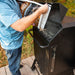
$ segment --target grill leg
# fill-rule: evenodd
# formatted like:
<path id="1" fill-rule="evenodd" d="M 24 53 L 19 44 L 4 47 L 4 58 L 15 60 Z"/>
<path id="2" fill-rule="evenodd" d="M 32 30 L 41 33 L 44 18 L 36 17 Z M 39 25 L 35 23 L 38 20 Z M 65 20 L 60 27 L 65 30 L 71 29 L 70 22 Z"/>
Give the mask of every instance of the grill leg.
<path id="1" fill-rule="evenodd" d="M 35 63 L 36 65 L 36 59 L 35 59 L 32 65 L 31 69 L 34 70 L 36 69 Z"/>

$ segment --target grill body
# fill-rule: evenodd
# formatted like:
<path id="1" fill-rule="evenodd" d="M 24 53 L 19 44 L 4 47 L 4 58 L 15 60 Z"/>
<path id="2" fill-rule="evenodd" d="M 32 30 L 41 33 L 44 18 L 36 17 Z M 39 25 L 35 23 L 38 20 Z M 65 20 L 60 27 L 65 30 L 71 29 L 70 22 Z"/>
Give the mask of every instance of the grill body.
<path id="1" fill-rule="evenodd" d="M 51 12 L 50 12 L 48 20 L 46 24 L 45 29 L 44 31 L 41 31 L 36 27 L 33 28 L 34 45 L 35 60 L 36 58 L 37 62 L 39 67 L 40 72 L 44 75 L 73 75 L 73 70 L 75 62 L 75 45 L 74 47 L 75 43 L 75 29 L 74 25 L 75 27 L 75 22 L 74 22 L 70 22 L 74 20 L 75 21 L 75 19 L 73 18 L 67 17 L 64 18 L 66 12 L 67 10 L 64 6 L 58 3 L 54 3 L 52 6 Z M 63 17 L 64 19 L 63 23 L 60 22 L 63 20 Z"/>
<path id="2" fill-rule="evenodd" d="M 44 48 L 42 48 L 37 44 L 35 40 L 34 41 L 34 47 L 35 57 L 38 63 L 40 70 L 40 72 L 44 75 L 73 75 L 72 72 L 73 74 L 73 70 L 75 63 L 75 35 L 74 31 L 75 33 L 75 28 L 73 27 L 69 27 L 71 28 L 65 28 L 51 41 L 48 47 Z M 53 58 L 54 50 L 54 48 L 56 48 L 55 56 L 54 69 L 52 73 L 51 71 Z M 34 37 L 35 35 L 37 39 L 36 33 L 34 31 Z M 40 39 L 39 37 L 38 39 Z"/>

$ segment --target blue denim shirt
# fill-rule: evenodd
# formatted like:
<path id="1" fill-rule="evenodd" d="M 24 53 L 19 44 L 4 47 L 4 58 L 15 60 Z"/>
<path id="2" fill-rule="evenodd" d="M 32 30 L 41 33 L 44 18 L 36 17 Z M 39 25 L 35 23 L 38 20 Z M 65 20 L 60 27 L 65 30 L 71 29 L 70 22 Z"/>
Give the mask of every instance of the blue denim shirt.
<path id="1" fill-rule="evenodd" d="M 11 23 L 12 24 L 19 19 L 23 17 L 22 16 L 19 8 L 18 2 L 17 4 L 16 0 L 0 0 L 0 40 L 2 48 L 10 50 L 12 49 L 16 49 L 22 46 L 23 38 L 23 32 L 19 32 L 10 27 Z"/>

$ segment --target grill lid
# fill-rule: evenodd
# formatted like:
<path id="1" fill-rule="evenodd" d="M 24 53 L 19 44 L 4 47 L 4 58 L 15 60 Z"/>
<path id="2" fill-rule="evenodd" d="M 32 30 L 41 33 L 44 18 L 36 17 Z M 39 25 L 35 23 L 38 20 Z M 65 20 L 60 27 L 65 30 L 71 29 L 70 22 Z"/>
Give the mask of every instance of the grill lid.
<path id="1" fill-rule="evenodd" d="M 63 28 L 61 23 L 67 11 L 67 7 L 66 9 L 62 4 L 58 3 L 51 3 L 53 4 L 49 3 L 49 4 L 53 6 L 51 6 L 51 11 L 49 13 L 48 18 L 46 22 L 44 30 L 40 31 L 39 29 L 38 32 L 36 30 L 37 34 L 39 31 L 40 36 L 41 36 L 46 39 L 43 40 L 47 40 L 49 42 L 60 32 Z M 62 12 L 63 10 L 63 14 Z"/>

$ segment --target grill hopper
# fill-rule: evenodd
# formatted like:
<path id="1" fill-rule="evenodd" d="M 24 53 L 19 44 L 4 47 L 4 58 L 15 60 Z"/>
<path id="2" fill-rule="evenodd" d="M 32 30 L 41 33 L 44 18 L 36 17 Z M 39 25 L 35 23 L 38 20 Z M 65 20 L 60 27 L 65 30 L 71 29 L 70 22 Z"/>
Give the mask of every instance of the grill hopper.
<path id="1" fill-rule="evenodd" d="M 75 46 L 74 48 L 75 42 L 75 27 L 73 27 L 75 24 L 75 22 L 71 23 L 72 22 L 68 23 L 66 21 L 66 24 L 61 24 L 61 22 L 63 19 L 67 10 L 64 6 L 58 3 L 53 3 L 52 6 L 52 8 L 48 18 L 47 22 L 45 26 L 45 30 L 43 31 L 38 30 L 38 28 L 36 27 L 33 28 L 34 42 L 34 48 L 35 58 L 37 61 L 39 68 L 40 72 L 44 75 L 73 75 L 72 68 L 74 67 L 75 59 L 74 57 L 75 53 L 74 55 L 75 51 L 74 53 Z"/>
<path id="2" fill-rule="evenodd" d="M 59 34 L 60 31 L 62 31 L 63 28 L 61 22 L 63 19 L 67 10 L 62 4 L 59 4 L 59 3 L 53 3 L 53 4 L 49 4 L 52 5 L 51 10 L 48 17 L 44 30 L 40 30 L 37 27 L 34 27 L 34 33 L 37 33 L 35 34 L 36 36 L 33 37 L 36 38 L 38 44 L 42 48 L 48 47 L 51 41 Z M 38 37 L 35 37 L 38 36 Z M 63 11 L 64 11 L 64 12 Z M 62 13 L 63 12 L 63 13 Z"/>

